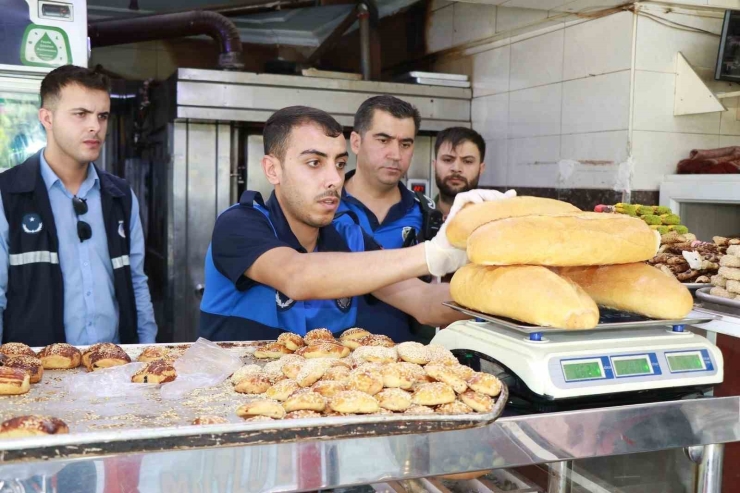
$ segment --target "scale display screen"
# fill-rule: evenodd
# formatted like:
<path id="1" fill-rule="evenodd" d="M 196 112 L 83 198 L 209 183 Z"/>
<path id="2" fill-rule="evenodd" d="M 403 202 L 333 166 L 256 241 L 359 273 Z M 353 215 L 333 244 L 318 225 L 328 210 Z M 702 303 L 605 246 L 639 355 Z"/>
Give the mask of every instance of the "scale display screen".
<path id="1" fill-rule="evenodd" d="M 667 354 L 666 357 L 669 367 L 672 372 L 691 371 L 703 370 L 706 369 L 702 357 L 697 351 L 693 353 L 671 354 Z"/>
<path id="2" fill-rule="evenodd" d="M 617 376 L 626 376 L 645 375 L 652 374 L 652 368 L 647 356 L 641 356 L 635 357 L 612 358 L 612 365 Z"/>
<path id="3" fill-rule="evenodd" d="M 590 360 L 586 361 L 561 362 L 566 381 L 574 381 L 604 378 L 604 372 L 602 366 L 598 360 Z"/>

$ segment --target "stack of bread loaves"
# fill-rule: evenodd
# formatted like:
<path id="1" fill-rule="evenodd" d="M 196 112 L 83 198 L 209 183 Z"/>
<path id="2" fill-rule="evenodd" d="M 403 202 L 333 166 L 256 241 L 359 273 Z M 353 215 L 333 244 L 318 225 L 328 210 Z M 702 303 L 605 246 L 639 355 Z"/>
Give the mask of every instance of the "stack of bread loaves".
<path id="1" fill-rule="evenodd" d="M 662 319 L 681 319 L 692 309 L 693 302 L 690 292 L 675 279 L 644 263 L 655 255 L 660 243 L 660 236 L 641 220 L 630 216 L 582 212 L 570 204 L 556 200 L 531 197 L 516 197 L 467 206 L 457 214 L 447 227 L 447 239 L 455 246 L 466 249 L 471 263 L 461 269 L 452 277 L 451 296 L 459 304 L 481 312 L 511 318 L 536 325 L 572 329 L 594 328 L 599 322 L 599 305 Z"/>

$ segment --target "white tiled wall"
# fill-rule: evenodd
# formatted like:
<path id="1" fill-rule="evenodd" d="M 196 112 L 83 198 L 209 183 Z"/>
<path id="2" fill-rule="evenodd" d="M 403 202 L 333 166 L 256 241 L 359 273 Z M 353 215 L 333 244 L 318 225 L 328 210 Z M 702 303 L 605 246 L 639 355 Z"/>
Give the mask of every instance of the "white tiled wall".
<path id="1" fill-rule="evenodd" d="M 740 85 L 712 81 L 722 23 L 722 11 L 666 10 L 647 4 L 647 13 L 622 12 L 587 21 L 562 20 L 559 28 L 541 20 L 552 19 L 555 10 L 565 12 L 588 8 L 590 0 L 576 0 L 553 7 L 546 18 L 543 10 L 526 12 L 528 0 L 510 0 L 487 8 L 495 10 L 495 37 L 489 37 L 490 49 L 479 49 L 464 57 L 473 88 L 472 123 L 488 144 L 487 169 L 480 183 L 489 186 L 521 186 L 611 188 L 615 184 L 617 167 L 631 156 L 635 163 L 632 190 L 657 190 L 664 175 L 673 173 L 679 160 L 688 157 L 690 149 L 740 145 L 740 98 L 724 99 L 726 112 L 683 116 L 673 116 L 675 84 L 676 53 L 681 52 L 712 89 L 718 91 L 740 91 Z M 679 3 L 740 9 L 740 0 L 687 0 Z M 578 161 L 573 174 L 564 182 L 557 163 L 562 160 Z M 522 36 L 522 26 L 536 26 L 540 29 Z"/>
<path id="2" fill-rule="evenodd" d="M 722 27 L 721 11 L 715 11 L 713 16 L 705 16 L 650 11 L 649 13 L 661 17 L 660 21 L 645 15 L 638 15 L 635 43 L 635 59 L 632 151 L 635 162 L 635 173 L 633 179 L 633 189 L 658 189 L 664 175 L 675 173 L 677 162 L 688 157 L 691 149 L 704 149 L 739 144 L 740 126 L 737 110 L 737 99 L 722 100 L 727 108 L 727 112 L 679 116 L 673 116 L 675 81 L 676 53 L 681 52 L 688 61 L 713 90 L 731 91 L 740 89 L 736 85 L 714 82 L 713 77 L 718 51 L 719 37 Z M 695 0 L 696 5 L 709 5 L 714 0 Z M 674 28 L 678 24 L 710 32 Z M 740 1 L 735 1 L 735 8 L 740 8 Z"/>
<path id="3" fill-rule="evenodd" d="M 471 55 L 471 77 L 473 88 L 472 122 L 474 127 L 487 141 L 487 169 L 480 183 L 487 186 L 515 186 L 611 188 L 614 184 L 616 166 L 627 159 L 630 105 L 631 67 L 632 13 L 624 12 L 588 22 L 568 24 L 564 20 L 558 30 L 550 27 L 540 34 L 511 38 L 492 49 Z M 502 24 L 516 29 L 541 14 L 533 13 L 515 19 L 524 9 L 509 9 L 499 8 L 497 12 L 497 31 Z M 566 182 L 559 172 L 558 162 L 565 159 L 580 161 Z"/>

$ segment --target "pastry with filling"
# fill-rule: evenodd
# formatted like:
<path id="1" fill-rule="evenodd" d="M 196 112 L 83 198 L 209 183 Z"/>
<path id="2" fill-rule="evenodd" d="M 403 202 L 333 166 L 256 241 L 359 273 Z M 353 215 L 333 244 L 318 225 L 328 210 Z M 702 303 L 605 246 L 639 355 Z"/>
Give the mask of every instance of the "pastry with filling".
<path id="1" fill-rule="evenodd" d="M 30 375 L 25 370 L 3 366 L 0 369 L 0 395 L 17 395 L 27 393 L 30 388 Z"/>
<path id="2" fill-rule="evenodd" d="M 499 379 L 493 375 L 481 372 L 478 372 L 473 374 L 467 381 L 468 386 L 473 390 L 479 393 L 494 397 L 499 395 L 501 391 L 501 383 Z"/>
<path id="3" fill-rule="evenodd" d="M 142 362 L 146 363 L 158 360 L 167 359 L 174 359 L 174 356 L 171 350 L 170 350 L 164 346 L 147 346 L 142 352 L 137 359 L 138 362 Z"/>
<path id="4" fill-rule="evenodd" d="M 277 337 L 277 342 L 284 344 L 290 351 L 295 351 L 305 345 L 303 338 L 297 334 L 289 332 L 284 332 Z"/>
<path id="5" fill-rule="evenodd" d="M 279 401 L 284 401 L 301 388 L 295 380 L 290 379 L 286 379 L 276 383 L 265 391 L 265 397 Z"/>
<path id="6" fill-rule="evenodd" d="M 384 364 L 396 362 L 398 358 L 395 348 L 391 348 L 379 346 L 361 346 L 354 351 L 353 358 L 357 361 L 371 362 L 375 363 Z"/>
<path id="7" fill-rule="evenodd" d="M 113 348 L 107 348 L 109 347 L 100 348 L 90 353 L 88 361 L 89 361 L 88 371 L 95 371 L 101 369 L 124 365 L 130 363 L 131 361 L 130 357 L 120 347 L 116 346 Z"/>
<path id="8" fill-rule="evenodd" d="M 325 373 L 330 367 L 330 361 L 323 359 L 314 359 L 312 360 L 308 360 L 302 367 L 295 379 L 301 387 L 309 387 L 321 379 Z"/>
<path id="9" fill-rule="evenodd" d="M 90 364 L 90 358 L 93 352 L 103 349 L 113 350 L 117 349 L 122 351 L 122 349 L 117 345 L 113 343 L 97 343 L 90 346 L 82 352 L 81 361 L 82 365 L 86 367 L 89 371 L 91 367 Z"/>
<path id="10" fill-rule="evenodd" d="M 234 386 L 234 390 L 237 392 L 247 394 L 261 394 L 266 392 L 272 385 L 269 378 L 262 373 L 254 373 L 256 374 L 247 375 Z"/>
<path id="11" fill-rule="evenodd" d="M 494 402 L 490 396 L 472 390 L 468 390 L 460 395 L 460 400 L 478 413 L 487 413 L 492 411 Z"/>
<path id="12" fill-rule="evenodd" d="M 65 434 L 69 433 L 69 428 L 63 421 L 57 418 L 53 417 L 34 415 L 27 415 L 12 418 L 5 421 L 0 424 L 0 438 L 4 439 L 51 435 Z"/>
<path id="13" fill-rule="evenodd" d="M 40 382 L 43 376 L 44 369 L 41 360 L 38 358 L 25 355 L 19 355 L 17 356 L 9 357 L 4 361 L 3 365 L 7 367 L 20 369 L 25 371 L 29 374 L 30 382 L 32 384 Z"/>
<path id="14" fill-rule="evenodd" d="M 424 365 L 428 363 L 431 358 L 430 352 L 427 347 L 417 342 L 410 341 L 398 344 L 396 348 L 399 358 L 404 361 L 420 365 Z"/>
<path id="15" fill-rule="evenodd" d="M 177 376 L 175 368 L 164 360 L 160 359 L 148 363 L 140 370 L 133 375 L 131 381 L 134 383 L 139 383 L 160 384 L 170 382 L 175 380 Z"/>
<path id="16" fill-rule="evenodd" d="M 410 394 L 398 388 L 390 388 L 380 391 L 375 397 L 378 402 L 380 407 L 392 411 L 404 411 L 411 407 L 412 403 Z"/>
<path id="17" fill-rule="evenodd" d="M 383 380 L 383 385 L 388 388 L 410 389 L 416 380 L 416 378 L 412 370 L 398 363 L 390 363 L 392 364 L 383 365 L 381 369 L 381 373 Z"/>
<path id="18" fill-rule="evenodd" d="M 254 353 L 254 357 L 260 359 L 278 359 L 287 354 L 292 354 L 292 351 L 286 347 L 283 343 L 277 342 L 271 342 L 260 346 L 256 349 Z"/>
<path id="19" fill-rule="evenodd" d="M 426 373 L 437 381 L 445 383 L 451 386 L 455 392 L 459 394 L 467 390 L 468 386 L 465 380 L 458 376 L 454 370 L 451 369 L 454 367 L 438 364 L 430 364 L 424 367 Z"/>
<path id="20" fill-rule="evenodd" d="M 315 392 L 321 394 L 323 397 L 330 398 L 337 394 L 338 392 L 348 390 L 346 383 L 335 381 L 318 381 L 310 388 Z"/>
<path id="21" fill-rule="evenodd" d="M 416 389 L 412 397 L 412 401 L 414 405 L 434 406 L 454 402 L 456 397 L 455 393 L 451 386 L 445 383 L 439 382 L 432 383 L 420 384 Z"/>
<path id="22" fill-rule="evenodd" d="M 326 399 L 318 393 L 310 391 L 310 389 L 306 391 L 299 391 L 293 394 L 287 399 L 282 404 L 286 412 L 301 411 L 306 410 L 320 412 L 324 410 L 326 406 Z"/>
<path id="23" fill-rule="evenodd" d="M 275 419 L 282 419 L 285 415 L 285 410 L 281 404 L 275 400 L 264 398 L 259 398 L 251 401 L 240 406 L 236 411 L 237 415 L 243 418 L 250 418 L 256 416 L 263 416 Z"/>
<path id="24" fill-rule="evenodd" d="M 389 337 L 384 335 L 378 334 L 372 334 L 356 340 L 360 346 L 374 346 L 385 347 L 390 348 L 395 346 L 394 341 Z"/>
<path id="25" fill-rule="evenodd" d="M 307 359 L 326 358 L 340 359 L 349 355 L 351 351 L 348 347 L 332 342 L 322 342 L 310 345 L 300 350 L 300 355 Z"/>
<path id="26" fill-rule="evenodd" d="M 42 363 L 44 369 L 73 369 L 79 367 L 81 363 L 81 352 L 75 347 L 66 343 L 55 343 L 47 346 L 39 352 L 38 356 Z"/>
<path id="27" fill-rule="evenodd" d="M 357 369 L 352 371 L 347 382 L 347 386 L 349 390 L 354 390 L 364 392 L 372 396 L 383 390 L 383 377 L 380 371 L 367 369 Z"/>
<path id="28" fill-rule="evenodd" d="M 364 329 L 355 327 L 356 328 L 351 328 L 342 333 L 339 339 L 340 343 L 349 348 L 353 350 L 360 346 L 358 340 L 362 338 L 373 334 Z"/>
<path id="29" fill-rule="evenodd" d="M 261 366 L 253 364 L 248 364 L 250 365 L 245 365 L 240 368 L 235 372 L 234 372 L 230 378 L 231 383 L 235 385 L 246 376 L 262 372 Z"/>
<path id="30" fill-rule="evenodd" d="M 310 345 L 312 342 L 321 341 L 326 341 L 335 342 L 334 336 L 332 332 L 325 328 L 316 328 L 306 333 L 303 339 L 306 345 Z"/>
<path id="31" fill-rule="evenodd" d="M 329 400 L 329 408 L 336 413 L 351 414 L 369 414 L 378 412 L 379 408 L 378 401 L 373 397 L 363 392 L 352 390 L 339 392 Z"/>
<path id="32" fill-rule="evenodd" d="M 23 355 L 35 357 L 37 356 L 35 352 L 26 344 L 20 343 L 9 342 L 4 344 L 0 348 L 0 354 L 8 356 L 18 356 Z"/>
<path id="33" fill-rule="evenodd" d="M 321 381 L 328 381 L 345 382 L 348 380 L 351 370 L 345 367 L 330 367 L 321 378 Z"/>

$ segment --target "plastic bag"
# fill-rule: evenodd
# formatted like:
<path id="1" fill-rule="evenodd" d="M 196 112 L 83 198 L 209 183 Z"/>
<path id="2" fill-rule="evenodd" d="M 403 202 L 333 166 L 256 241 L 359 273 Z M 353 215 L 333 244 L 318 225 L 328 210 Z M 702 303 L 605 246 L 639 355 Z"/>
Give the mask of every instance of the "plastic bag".
<path id="1" fill-rule="evenodd" d="M 180 399 L 186 394 L 198 388 L 212 387 L 221 383 L 243 365 L 241 358 L 231 352 L 224 350 L 216 344 L 200 337 L 183 355 L 175 361 L 174 366 L 177 372 L 177 379 L 162 385 L 160 391 L 162 399 Z"/>
<path id="2" fill-rule="evenodd" d="M 92 399 L 141 395 L 148 390 L 156 386 L 156 384 L 131 383 L 131 379 L 134 374 L 146 365 L 144 363 L 135 362 L 124 365 L 102 369 L 89 373 L 75 374 L 66 381 L 66 391 L 70 394 L 78 397 Z"/>

